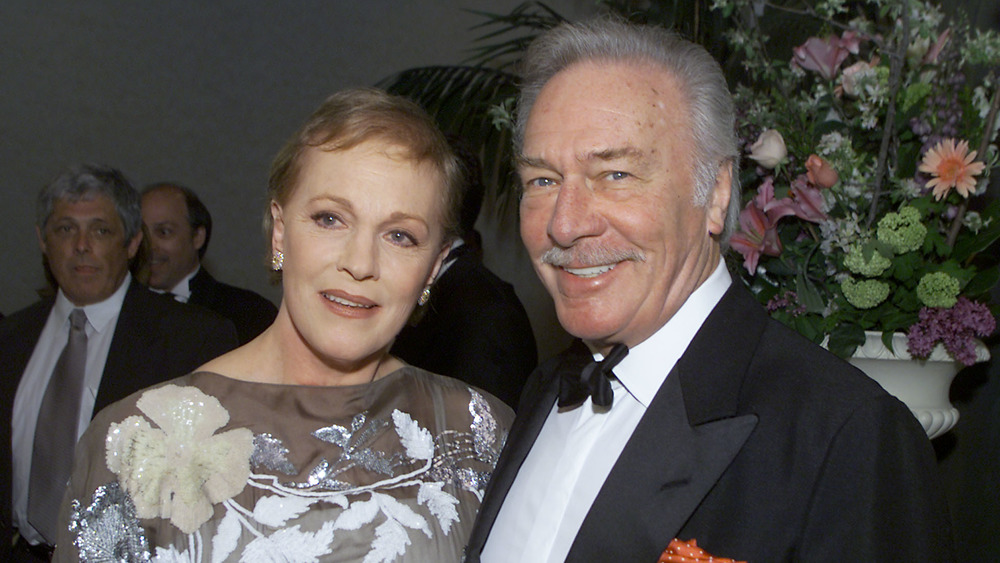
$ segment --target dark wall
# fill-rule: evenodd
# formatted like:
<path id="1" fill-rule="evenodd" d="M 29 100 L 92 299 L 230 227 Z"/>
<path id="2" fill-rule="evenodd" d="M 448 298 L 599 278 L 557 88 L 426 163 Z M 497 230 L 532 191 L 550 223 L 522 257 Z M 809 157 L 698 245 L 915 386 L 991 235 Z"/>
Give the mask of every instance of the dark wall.
<path id="1" fill-rule="evenodd" d="M 33 302 L 44 281 L 33 219 L 37 191 L 67 165 L 93 160 L 121 168 L 138 187 L 155 181 L 176 181 L 199 191 L 214 217 L 215 228 L 206 262 L 217 278 L 258 291 L 277 303 L 280 291 L 268 284 L 260 222 L 269 161 L 285 140 L 328 93 L 347 87 L 372 85 L 392 73 L 411 67 L 461 62 L 476 35 L 468 29 L 483 20 L 470 9 L 506 13 L 521 0 L 298 1 L 248 0 L 140 2 L 129 0 L 16 0 L 0 4 L 0 190 L 4 197 L 0 212 L 0 312 L 8 314 Z M 553 324 L 544 293 L 524 259 L 515 229 L 488 235 L 488 261 L 517 287 L 524 302 L 542 300 L 533 310 L 533 323 Z M 549 3 L 570 16 L 591 12 L 590 0 L 560 0 Z"/>

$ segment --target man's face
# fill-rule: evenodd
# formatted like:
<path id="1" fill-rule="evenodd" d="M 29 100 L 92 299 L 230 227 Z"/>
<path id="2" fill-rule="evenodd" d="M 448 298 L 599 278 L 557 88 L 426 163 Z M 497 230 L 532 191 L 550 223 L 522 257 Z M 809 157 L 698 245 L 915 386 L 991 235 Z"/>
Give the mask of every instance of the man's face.
<path id="1" fill-rule="evenodd" d="M 193 231 L 189 223 L 187 206 L 182 192 L 171 189 L 156 189 L 143 195 L 141 203 L 142 207 L 142 218 L 150 237 L 151 256 L 149 285 L 153 288 L 168 291 L 172 289 L 199 264 L 198 251 L 205 242 L 205 229 L 201 227 Z"/>
<path id="2" fill-rule="evenodd" d="M 558 73 L 544 86 L 528 117 L 518 169 L 524 190 L 520 206 L 522 237 L 538 275 L 554 300 L 561 324 L 567 331 L 605 352 L 613 343 L 638 344 L 660 329 L 718 265 L 719 249 L 711 235 L 722 231 L 729 193 L 728 172 L 722 172 L 706 207 L 694 205 L 693 146 L 688 104 L 672 76 L 648 63 L 580 62 Z"/>
<path id="3" fill-rule="evenodd" d="M 64 198 L 57 200 L 43 230 L 38 232 L 41 249 L 47 260 L 51 271 L 57 283 L 69 300 L 78 307 L 100 302 L 110 297 L 121 284 L 127 273 L 129 260 L 135 255 L 141 240 L 141 232 L 130 241 L 125 240 L 124 227 L 111 199 L 103 195 L 97 195 L 74 202 Z"/>

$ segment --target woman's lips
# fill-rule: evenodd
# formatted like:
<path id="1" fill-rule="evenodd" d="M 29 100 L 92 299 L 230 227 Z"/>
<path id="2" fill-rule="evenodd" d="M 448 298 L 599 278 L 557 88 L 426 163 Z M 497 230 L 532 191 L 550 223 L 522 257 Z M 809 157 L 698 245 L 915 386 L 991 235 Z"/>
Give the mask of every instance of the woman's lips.
<path id="1" fill-rule="evenodd" d="M 371 300 L 362 296 L 355 295 L 339 290 L 324 290 L 319 293 L 335 312 L 345 316 L 356 317 L 361 317 L 370 315 L 376 309 L 377 304 Z"/>

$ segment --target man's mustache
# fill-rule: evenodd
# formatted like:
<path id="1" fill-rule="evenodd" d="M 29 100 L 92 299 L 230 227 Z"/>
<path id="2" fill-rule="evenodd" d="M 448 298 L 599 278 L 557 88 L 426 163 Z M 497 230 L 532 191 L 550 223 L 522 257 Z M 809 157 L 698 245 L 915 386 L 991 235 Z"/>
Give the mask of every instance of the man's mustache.
<path id="1" fill-rule="evenodd" d="M 558 267 L 574 266 L 596 266 L 616 263 L 628 260 L 645 262 L 645 254 L 636 249 L 622 249 L 603 246 L 588 246 L 586 247 L 573 247 L 566 249 L 558 247 L 549 248 L 541 257 L 541 262 L 547 264 Z"/>

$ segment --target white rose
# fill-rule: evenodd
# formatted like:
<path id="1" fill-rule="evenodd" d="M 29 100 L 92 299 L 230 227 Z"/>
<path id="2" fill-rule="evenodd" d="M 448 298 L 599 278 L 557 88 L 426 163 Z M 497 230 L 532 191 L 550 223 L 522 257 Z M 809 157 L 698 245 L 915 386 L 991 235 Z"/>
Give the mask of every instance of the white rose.
<path id="1" fill-rule="evenodd" d="M 772 169 L 785 160 L 787 153 L 787 149 L 782 136 L 777 130 L 769 129 L 763 132 L 756 141 L 752 144 L 750 158 L 754 160 L 761 166 L 765 168 Z"/>

